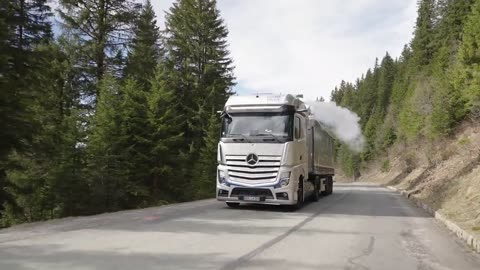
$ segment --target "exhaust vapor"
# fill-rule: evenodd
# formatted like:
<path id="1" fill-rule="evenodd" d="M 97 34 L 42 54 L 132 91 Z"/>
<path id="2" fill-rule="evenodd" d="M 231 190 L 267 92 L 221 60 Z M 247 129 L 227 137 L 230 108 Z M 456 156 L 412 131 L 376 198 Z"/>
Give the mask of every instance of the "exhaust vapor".
<path id="1" fill-rule="evenodd" d="M 355 113 L 345 108 L 338 106 L 333 102 L 305 102 L 309 105 L 314 118 L 326 126 L 332 132 L 334 136 L 349 147 L 349 149 L 358 153 L 363 151 L 365 140 L 359 123 L 360 117 Z"/>

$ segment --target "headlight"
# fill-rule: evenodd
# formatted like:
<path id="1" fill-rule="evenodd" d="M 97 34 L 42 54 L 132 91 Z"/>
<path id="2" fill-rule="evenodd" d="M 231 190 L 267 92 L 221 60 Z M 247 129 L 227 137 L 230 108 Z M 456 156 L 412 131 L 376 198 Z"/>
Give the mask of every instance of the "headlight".
<path id="1" fill-rule="evenodd" d="M 289 184 L 290 177 L 291 173 L 290 171 L 285 171 L 287 172 L 282 172 L 280 175 L 278 184 L 274 186 L 276 187 L 274 188 L 282 188 L 288 186 Z"/>
<path id="2" fill-rule="evenodd" d="M 288 179 L 286 178 L 290 179 L 291 171 L 285 171 L 281 173 L 279 179 Z"/>
<path id="3" fill-rule="evenodd" d="M 218 171 L 218 181 L 221 185 L 222 184 L 226 185 L 228 183 L 226 178 L 226 174 L 225 171 L 219 170 Z"/>

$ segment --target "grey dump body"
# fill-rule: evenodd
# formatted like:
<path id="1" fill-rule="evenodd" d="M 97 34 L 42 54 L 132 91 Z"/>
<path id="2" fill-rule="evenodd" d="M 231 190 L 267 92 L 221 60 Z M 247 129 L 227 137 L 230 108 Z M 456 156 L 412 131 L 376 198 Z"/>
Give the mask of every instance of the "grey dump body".
<path id="1" fill-rule="evenodd" d="M 334 141 L 332 137 L 320 123 L 314 119 L 309 119 L 309 124 L 307 142 L 309 154 L 309 172 L 311 175 L 328 176 L 334 176 L 334 159 L 333 161 L 334 153 Z"/>

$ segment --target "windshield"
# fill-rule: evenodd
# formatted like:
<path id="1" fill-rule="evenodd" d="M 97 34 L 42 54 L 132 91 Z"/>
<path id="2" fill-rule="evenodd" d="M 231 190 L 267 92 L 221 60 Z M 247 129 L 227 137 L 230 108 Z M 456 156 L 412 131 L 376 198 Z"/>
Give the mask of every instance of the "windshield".
<path id="1" fill-rule="evenodd" d="M 239 136 L 248 137 L 267 136 L 278 140 L 280 139 L 284 140 L 292 137 L 293 127 L 292 115 L 285 113 L 249 113 L 247 114 L 234 114 L 224 117 L 223 122 L 222 137 Z"/>

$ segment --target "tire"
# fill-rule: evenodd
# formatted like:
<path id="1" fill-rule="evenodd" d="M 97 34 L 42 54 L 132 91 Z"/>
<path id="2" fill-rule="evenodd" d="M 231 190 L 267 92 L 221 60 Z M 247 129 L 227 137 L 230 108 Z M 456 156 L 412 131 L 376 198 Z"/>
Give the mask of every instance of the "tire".
<path id="1" fill-rule="evenodd" d="M 303 177 L 301 177 L 298 181 L 297 199 L 297 203 L 294 206 L 296 211 L 297 210 L 301 208 L 302 208 L 305 197 L 303 193 Z"/>
<path id="2" fill-rule="evenodd" d="M 329 182 L 328 177 L 324 180 L 325 182 L 325 190 L 320 193 L 322 196 L 326 196 L 328 195 L 329 187 Z M 322 181 L 322 179 L 319 180 Z"/>
<path id="3" fill-rule="evenodd" d="M 320 178 L 318 177 L 316 177 L 314 183 L 314 194 L 312 195 L 312 199 L 314 202 L 318 202 L 320 198 Z"/>
<path id="4" fill-rule="evenodd" d="M 333 192 L 333 178 L 334 177 L 330 176 L 328 177 L 327 178 L 327 183 L 328 183 L 326 188 L 327 194 L 327 195 L 331 195 Z"/>
<path id="5" fill-rule="evenodd" d="M 240 205 L 240 203 L 230 202 L 226 202 L 226 205 L 231 208 L 238 208 Z"/>
<path id="6" fill-rule="evenodd" d="M 287 206 L 287 209 L 290 211 L 294 211 L 298 210 L 303 207 L 304 199 L 303 182 L 303 178 L 300 178 L 299 181 L 299 186 L 297 192 L 297 199 L 298 197 L 296 204 Z"/>

